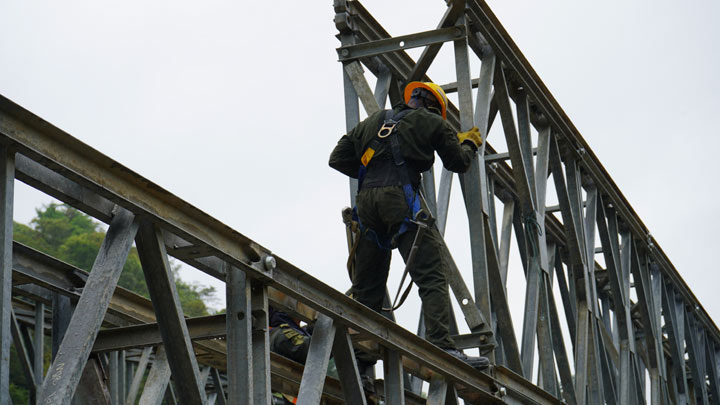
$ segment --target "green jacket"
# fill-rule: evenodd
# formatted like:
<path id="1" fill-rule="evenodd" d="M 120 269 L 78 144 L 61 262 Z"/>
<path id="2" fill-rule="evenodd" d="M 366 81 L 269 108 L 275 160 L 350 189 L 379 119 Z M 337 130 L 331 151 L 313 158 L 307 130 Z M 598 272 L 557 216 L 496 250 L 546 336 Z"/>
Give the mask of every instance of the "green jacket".
<path id="1" fill-rule="evenodd" d="M 462 173 L 467 171 L 476 153 L 472 147 L 466 144 L 460 144 L 457 138 L 456 133 L 440 116 L 429 111 L 424 108 L 419 108 L 407 114 L 397 125 L 397 133 L 401 142 L 401 146 L 405 161 L 409 168 L 417 173 L 421 173 L 430 169 L 434 162 L 434 154 L 436 150 L 443 163 L 444 167 L 453 172 Z M 330 156 L 329 165 L 333 168 L 352 178 L 357 178 L 362 156 L 371 143 L 376 137 L 381 124 L 384 119 L 384 110 L 373 114 L 361 122 L 347 134 L 341 137 Z M 392 159 L 390 148 L 386 147 L 377 151 L 371 160 Z M 396 113 L 409 107 L 404 104 L 398 104 L 393 109 Z M 371 170 L 372 160 L 368 169 Z"/>

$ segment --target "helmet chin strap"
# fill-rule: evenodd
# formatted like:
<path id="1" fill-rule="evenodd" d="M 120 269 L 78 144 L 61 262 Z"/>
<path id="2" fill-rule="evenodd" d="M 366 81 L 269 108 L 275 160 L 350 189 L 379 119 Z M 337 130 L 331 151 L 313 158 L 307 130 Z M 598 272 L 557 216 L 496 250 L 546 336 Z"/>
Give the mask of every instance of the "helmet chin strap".
<path id="1" fill-rule="evenodd" d="M 425 108 L 432 112 L 437 114 L 438 115 L 442 116 L 442 113 L 440 109 L 434 106 L 430 106 L 432 107 L 427 107 Z"/>
<path id="2" fill-rule="evenodd" d="M 418 96 L 414 96 L 410 99 L 416 101 L 418 106 L 423 107 L 434 113 L 439 114 L 437 115 L 442 115 L 441 111 L 434 99 L 429 99 L 426 97 Z"/>
<path id="3" fill-rule="evenodd" d="M 414 100 L 423 107 L 431 111 L 440 115 L 442 114 L 436 99 L 426 90 L 422 89 L 414 89 L 410 99 Z"/>

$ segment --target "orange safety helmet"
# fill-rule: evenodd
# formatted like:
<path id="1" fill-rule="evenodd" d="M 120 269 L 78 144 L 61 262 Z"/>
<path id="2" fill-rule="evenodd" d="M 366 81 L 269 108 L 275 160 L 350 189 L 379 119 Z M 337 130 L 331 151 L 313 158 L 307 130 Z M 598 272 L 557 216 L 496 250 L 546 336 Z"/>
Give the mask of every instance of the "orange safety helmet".
<path id="1" fill-rule="evenodd" d="M 404 93 L 404 97 L 406 104 L 410 100 L 413 90 L 417 88 L 422 88 L 427 90 L 434 95 L 441 107 L 441 114 L 444 120 L 446 118 L 446 114 L 448 101 L 445 93 L 441 86 L 431 82 L 424 82 L 414 81 L 407 84 Z"/>

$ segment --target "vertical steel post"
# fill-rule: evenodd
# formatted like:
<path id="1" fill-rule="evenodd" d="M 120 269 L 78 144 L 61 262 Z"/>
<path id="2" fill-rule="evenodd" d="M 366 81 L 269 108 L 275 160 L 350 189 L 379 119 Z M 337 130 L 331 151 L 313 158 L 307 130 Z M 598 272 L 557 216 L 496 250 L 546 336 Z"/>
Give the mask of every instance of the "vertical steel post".
<path id="1" fill-rule="evenodd" d="M 484 213 L 488 214 L 489 199 L 493 199 L 493 194 L 488 192 L 486 166 L 484 162 L 484 158 L 487 145 L 486 143 L 490 126 L 491 102 L 493 95 L 492 87 L 496 61 L 496 57 L 489 47 L 485 47 L 481 60 L 481 65 L 476 96 L 476 102 L 474 116 L 475 125 L 480 129 L 483 143 L 480 147 L 478 159 L 483 159 L 479 162 L 480 178 L 480 188 L 483 192 L 481 196 L 481 200 Z"/>
<path id="2" fill-rule="evenodd" d="M 114 404 L 119 404 L 119 395 L 118 388 L 119 374 L 118 359 L 119 355 L 118 351 L 113 351 L 108 354 L 109 359 L 108 366 L 108 382 L 110 394 L 111 402 Z"/>
<path id="3" fill-rule="evenodd" d="M 74 311 L 74 303 L 72 303 L 70 298 L 54 291 L 52 301 L 52 335 L 51 333 L 52 344 L 51 348 L 52 360 L 54 360 L 56 356 L 66 332 L 71 318 Z"/>
<path id="4" fill-rule="evenodd" d="M 33 361 L 33 365 L 35 377 L 35 380 L 38 385 L 42 384 L 44 369 L 44 350 L 45 308 L 44 304 L 36 301 L 35 306 L 35 318 L 33 350 L 34 356 Z"/>
<path id="5" fill-rule="evenodd" d="M 629 293 L 629 284 L 625 282 L 625 267 L 629 265 L 629 248 L 627 236 L 623 236 L 624 243 L 621 249 L 619 241 L 619 232 L 617 218 L 614 209 L 610 206 L 600 197 L 598 201 L 597 218 L 597 224 L 610 285 L 610 289 L 613 298 L 614 320 L 615 327 L 614 334 L 617 340 L 617 346 L 619 357 L 618 365 L 616 363 L 617 398 L 620 403 L 630 403 L 631 399 L 630 384 L 632 380 L 631 375 L 631 357 L 634 352 L 634 334 L 632 330 L 632 321 L 630 312 Z M 606 314 L 610 308 L 604 308 Z"/>
<path id="6" fill-rule="evenodd" d="M 343 65 L 343 78 L 344 100 L 346 124 L 346 131 L 348 132 L 360 122 L 359 107 L 359 102 L 358 95 L 348 74 Z M 351 206 L 355 206 L 355 199 L 357 192 L 357 179 L 350 178 L 349 182 Z M 353 45 L 355 41 L 352 33 L 344 33 L 340 35 L 340 39 L 342 46 Z"/>
<path id="7" fill-rule="evenodd" d="M 593 404 L 600 404 L 605 403 L 602 389 L 602 375 L 600 371 L 600 362 L 598 346 L 599 346 L 597 330 L 597 319 L 591 316 L 589 319 L 588 348 L 588 364 L 587 368 L 588 394 L 588 403 Z"/>
<path id="8" fill-rule="evenodd" d="M 125 402 L 126 392 L 126 369 L 127 365 L 126 360 L 126 354 L 124 350 L 118 351 L 118 364 L 117 387 L 117 403 L 121 404 Z"/>
<path id="9" fill-rule="evenodd" d="M 385 109 L 386 104 L 388 95 L 390 89 L 392 78 L 392 74 L 390 70 L 386 68 L 379 76 L 378 76 L 374 93 L 375 99 L 378 105 L 379 109 Z"/>
<path id="10" fill-rule="evenodd" d="M 0 151 L 0 222 L 1 231 L 0 235 L 1 262 L 0 277 L 0 303 L 2 307 L 2 314 L 0 320 L 0 403 L 10 403 L 9 387 L 10 373 L 9 366 L 11 334 L 11 309 L 12 265 L 13 212 L 15 168 L 14 155 L 7 147 L 1 146 Z"/>
<path id="11" fill-rule="evenodd" d="M 718 345 L 712 338 L 708 332 L 706 343 L 706 361 L 708 372 L 709 386 L 709 390 L 716 403 L 720 402 L 720 354 L 717 349 Z"/>
<path id="12" fill-rule="evenodd" d="M 253 393 L 253 404 L 270 404 L 272 399 L 271 386 L 271 372 L 269 338 L 269 328 L 268 287 L 260 282 L 253 282 L 251 286 L 251 299 L 253 324 L 252 335 L 252 355 Z"/>
<path id="13" fill-rule="evenodd" d="M 446 401 L 448 386 L 447 382 L 442 376 L 438 375 L 434 375 L 431 380 L 428 390 L 428 394 L 426 404 L 429 405 L 445 405 Z"/>
<path id="14" fill-rule="evenodd" d="M 492 240 L 488 238 L 486 206 L 483 205 L 483 201 L 487 202 L 487 189 L 480 189 L 483 184 L 480 167 L 483 162 L 476 154 L 468 171 L 460 176 L 461 186 L 468 218 L 472 260 L 475 304 L 480 311 L 484 324 L 481 329 L 492 330 L 492 313 L 488 267 L 487 248 L 492 249 L 493 258 L 497 255 Z M 472 83 L 470 71 L 469 50 L 467 36 L 453 41 L 458 91 L 461 130 L 466 131 L 473 127 L 475 119 L 472 96 Z M 457 21 L 457 25 L 466 25 L 465 17 L 461 15 Z M 489 355 L 491 361 L 495 361 L 492 351 Z"/>
<path id="15" fill-rule="evenodd" d="M 405 399 L 404 392 L 403 367 L 401 357 L 397 351 L 386 351 L 383 363 L 385 380 L 385 397 L 387 403 L 398 404 L 405 404 Z"/>
<path id="16" fill-rule="evenodd" d="M 251 285 L 244 272 L 225 263 L 224 267 L 226 271 L 226 294 L 227 310 L 226 314 L 227 332 L 227 367 L 228 389 L 228 402 L 242 404 L 251 403 L 253 396 L 252 342 Z"/>
<path id="17" fill-rule="evenodd" d="M 131 385 L 134 380 L 135 372 L 135 368 L 136 364 L 134 362 L 127 360 L 126 365 L 126 372 L 124 382 L 125 389 L 123 393 L 123 403 L 126 403 L 130 392 Z"/>
<path id="18" fill-rule="evenodd" d="M 692 377 L 693 377 L 694 395 L 692 395 L 699 405 L 709 405 L 707 387 L 705 381 L 706 378 L 705 367 L 704 349 L 700 338 L 701 334 L 696 323 L 695 315 L 691 311 L 687 311 L 685 318 L 685 327 L 688 332 L 686 341 L 687 345 L 689 363 Z"/>
<path id="19" fill-rule="evenodd" d="M 686 368 L 686 363 L 684 358 L 685 352 L 685 333 L 684 306 L 683 302 L 676 297 L 675 291 L 673 285 L 666 285 L 663 289 L 663 312 L 666 320 L 667 330 L 670 346 L 674 379 L 674 392 L 676 401 L 682 403 L 687 401 L 688 391 Z"/>
<path id="20" fill-rule="evenodd" d="M 577 404 L 576 392 L 573 383 L 573 378 L 569 363 L 569 358 L 566 350 L 560 323 L 559 317 L 553 295 L 548 293 L 548 307 L 550 315 L 550 321 L 552 332 L 552 337 L 555 355 L 558 368 L 558 372 L 562 386 L 562 391 L 563 397 L 568 404 L 573 405 Z M 561 259 L 558 251 L 555 255 L 556 270 L 562 271 Z"/>
<path id="21" fill-rule="evenodd" d="M 555 370 L 555 363 L 553 353 L 553 344 L 549 304 L 548 297 L 552 292 L 552 288 L 550 283 L 547 279 L 547 275 L 543 273 L 543 281 L 540 287 L 540 305 L 538 313 L 538 353 L 540 369 L 538 376 L 542 376 L 542 388 L 556 396 L 560 393 L 557 389 L 558 385 Z"/>

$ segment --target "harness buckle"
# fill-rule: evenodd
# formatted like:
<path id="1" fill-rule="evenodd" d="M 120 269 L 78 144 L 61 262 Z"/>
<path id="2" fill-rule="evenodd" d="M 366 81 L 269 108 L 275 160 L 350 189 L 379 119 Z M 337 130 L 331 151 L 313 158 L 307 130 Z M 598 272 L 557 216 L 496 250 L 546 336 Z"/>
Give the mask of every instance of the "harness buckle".
<path id="1" fill-rule="evenodd" d="M 384 121 L 381 127 L 378 132 L 378 137 L 382 139 L 388 137 L 394 130 L 394 129 L 398 122 L 396 121 L 391 120 L 388 120 Z"/>

